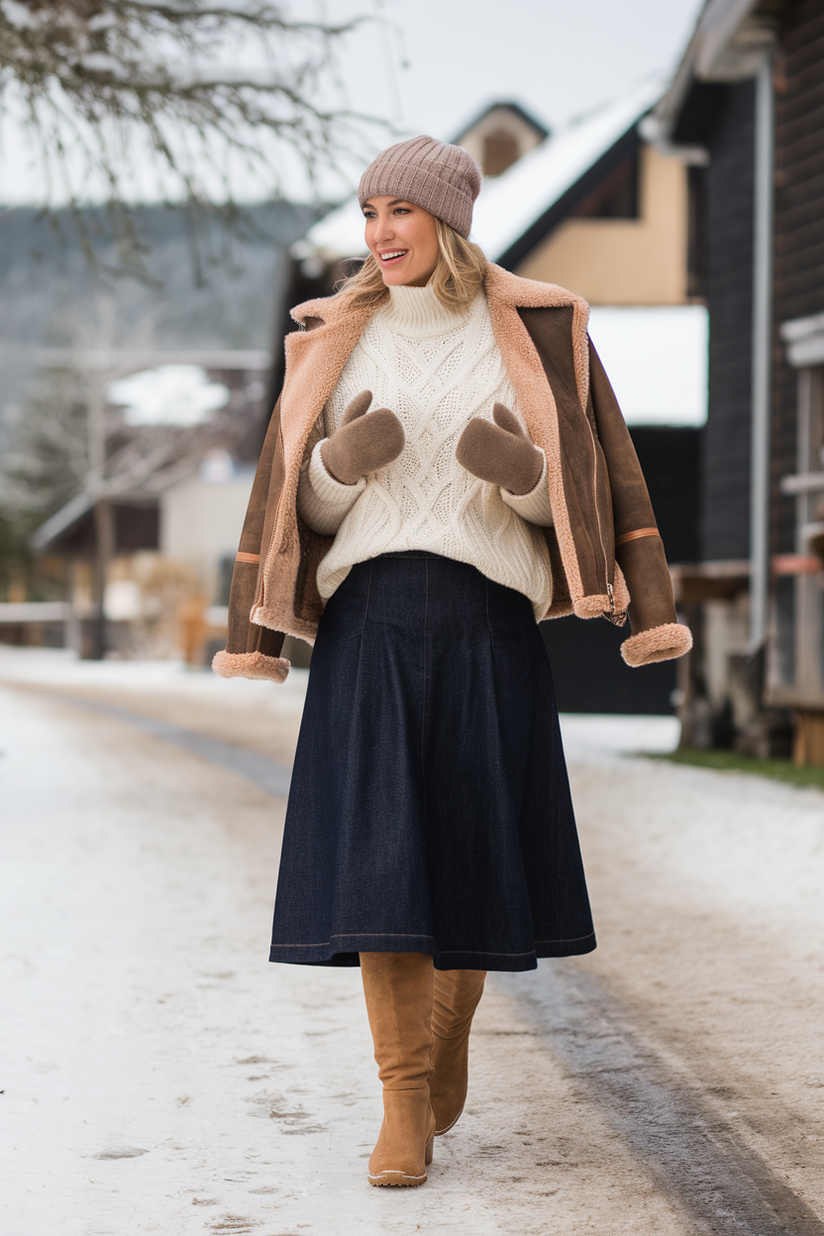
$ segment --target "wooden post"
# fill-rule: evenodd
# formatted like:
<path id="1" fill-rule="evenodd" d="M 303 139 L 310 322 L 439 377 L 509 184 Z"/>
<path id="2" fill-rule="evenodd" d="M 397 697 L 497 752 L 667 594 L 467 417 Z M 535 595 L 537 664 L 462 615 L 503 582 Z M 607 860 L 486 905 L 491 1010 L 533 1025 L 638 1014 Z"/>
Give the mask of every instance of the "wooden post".
<path id="1" fill-rule="evenodd" d="M 206 596 L 198 594 L 186 599 L 178 609 L 181 649 L 186 665 L 202 667 L 204 663 L 205 646 L 208 627 L 205 616 L 208 602 Z"/>
<path id="2" fill-rule="evenodd" d="M 824 765 L 824 712 L 798 710 L 793 755 L 794 764 L 798 767 L 814 765 Z"/>
<path id="3" fill-rule="evenodd" d="M 88 659 L 102 660 L 105 656 L 108 646 L 105 607 L 105 594 L 109 564 L 115 552 L 115 527 L 113 506 L 109 499 L 101 498 L 94 503 L 94 521 L 95 537 L 92 582 L 92 595 L 93 611 Z"/>

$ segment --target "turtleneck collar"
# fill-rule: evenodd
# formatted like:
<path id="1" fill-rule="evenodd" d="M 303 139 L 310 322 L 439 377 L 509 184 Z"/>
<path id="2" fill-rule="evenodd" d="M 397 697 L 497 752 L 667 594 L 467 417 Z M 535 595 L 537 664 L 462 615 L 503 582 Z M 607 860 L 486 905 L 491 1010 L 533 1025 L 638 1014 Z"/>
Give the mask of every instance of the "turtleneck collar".
<path id="1" fill-rule="evenodd" d="M 389 290 L 391 300 L 380 309 L 382 321 L 392 329 L 405 335 L 419 337 L 434 336 L 459 327 L 466 321 L 467 313 L 456 313 L 443 306 L 431 286 L 391 286 Z"/>

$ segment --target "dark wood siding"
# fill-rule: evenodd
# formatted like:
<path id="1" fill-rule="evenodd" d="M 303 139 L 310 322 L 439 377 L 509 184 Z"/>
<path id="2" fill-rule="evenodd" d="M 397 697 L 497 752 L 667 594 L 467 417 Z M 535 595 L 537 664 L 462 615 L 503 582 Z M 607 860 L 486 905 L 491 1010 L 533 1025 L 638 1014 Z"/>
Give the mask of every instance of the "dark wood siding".
<path id="1" fill-rule="evenodd" d="M 669 563 L 695 563 L 698 559 L 698 518 L 700 485 L 699 476 L 701 443 L 704 430 L 693 427 L 656 426 L 630 426 L 630 433 L 647 485 L 656 519 Z"/>
<path id="2" fill-rule="evenodd" d="M 703 490 L 700 529 L 701 557 L 705 560 L 741 559 L 749 556 L 749 501 L 753 223 L 753 128 L 754 90 L 752 81 L 712 90 L 712 115 L 707 117 L 710 163 L 705 177 L 706 299 L 709 312 L 709 414 L 703 443 Z"/>
<path id="3" fill-rule="evenodd" d="M 552 665 L 559 708 L 567 712 L 632 714 L 665 714 L 673 711 L 672 693 L 676 685 L 676 663 L 671 661 L 645 667 L 641 671 L 627 667 L 620 656 L 620 644 L 630 635 L 629 627 L 619 629 L 602 620 L 584 621 L 571 617 L 543 623 L 541 629 Z M 702 430 L 688 427 L 631 426 L 630 433 L 645 476 L 669 562 L 692 562 L 696 559 L 699 464 L 699 447 Z"/>
<path id="4" fill-rule="evenodd" d="M 781 54 L 776 63 L 776 192 L 775 293 L 774 312 L 776 328 L 784 321 L 824 312 L 824 0 L 799 0 L 787 7 L 780 32 Z M 794 503 L 778 492 L 778 477 L 795 470 L 797 401 L 796 374 L 786 363 L 782 348 L 776 336 L 772 452 L 773 501 L 772 506 L 772 552 L 791 552 L 794 548 Z"/>
<path id="5" fill-rule="evenodd" d="M 601 618 L 587 621 L 570 616 L 541 623 L 540 629 L 551 665 L 558 707 L 561 712 L 630 715 L 665 715 L 674 711 L 672 694 L 676 686 L 677 662 L 667 661 L 633 669 L 626 665 L 620 656 L 620 645 L 629 635 L 629 627 L 617 628 Z"/>

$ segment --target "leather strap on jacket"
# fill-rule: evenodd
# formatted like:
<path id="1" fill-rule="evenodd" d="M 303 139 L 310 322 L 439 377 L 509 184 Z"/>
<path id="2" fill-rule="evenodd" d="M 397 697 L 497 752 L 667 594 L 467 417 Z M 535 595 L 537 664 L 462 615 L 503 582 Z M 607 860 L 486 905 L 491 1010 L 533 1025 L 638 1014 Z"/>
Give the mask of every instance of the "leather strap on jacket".
<path id="1" fill-rule="evenodd" d="M 645 537 L 661 535 L 657 527 L 647 527 L 634 530 L 621 534 L 615 538 L 615 544 L 616 548 L 630 541 Z"/>
<path id="2" fill-rule="evenodd" d="M 241 563 L 260 564 L 260 554 L 255 554 L 243 551 L 238 551 L 236 555 L 236 561 Z"/>

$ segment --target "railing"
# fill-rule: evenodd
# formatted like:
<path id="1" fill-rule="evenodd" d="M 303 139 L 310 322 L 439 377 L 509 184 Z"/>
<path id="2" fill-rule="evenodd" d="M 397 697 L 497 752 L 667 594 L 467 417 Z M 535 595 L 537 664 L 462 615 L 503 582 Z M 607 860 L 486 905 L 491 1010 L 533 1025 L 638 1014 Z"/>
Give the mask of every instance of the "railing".
<path id="1" fill-rule="evenodd" d="M 5 625 L 25 623 L 52 623 L 68 621 L 71 615 L 71 608 L 68 602 L 54 601 L 50 602 L 0 602 L 0 625 Z"/>
<path id="2" fill-rule="evenodd" d="M 824 491 L 824 472 L 784 475 L 780 480 L 779 487 L 782 493 L 788 495 L 797 495 L 820 491 Z"/>

